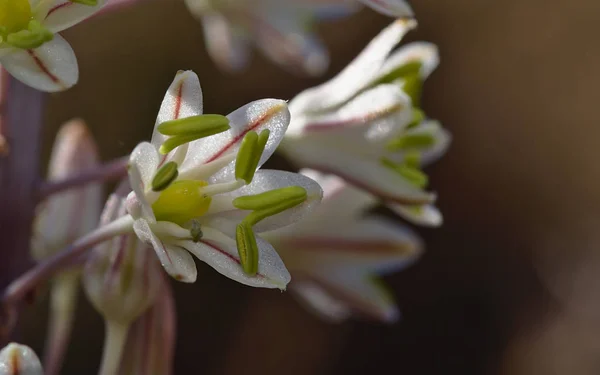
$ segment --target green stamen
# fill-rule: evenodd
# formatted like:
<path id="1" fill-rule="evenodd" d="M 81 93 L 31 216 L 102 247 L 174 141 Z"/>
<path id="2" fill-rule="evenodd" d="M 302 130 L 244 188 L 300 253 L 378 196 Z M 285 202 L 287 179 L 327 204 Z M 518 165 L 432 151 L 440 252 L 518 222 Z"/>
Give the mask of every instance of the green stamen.
<path id="1" fill-rule="evenodd" d="M 203 237 L 203 233 L 201 229 L 201 226 L 198 220 L 193 220 L 192 219 L 191 224 L 190 232 L 192 239 L 193 242 L 197 242 Z"/>
<path id="2" fill-rule="evenodd" d="M 15 47 L 23 49 L 34 49 L 53 39 L 54 34 L 46 29 L 36 20 L 31 20 L 28 25 L 28 29 L 9 34 L 6 38 L 7 43 Z"/>
<path id="3" fill-rule="evenodd" d="M 247 133 L 243 139 L 236 159 L 235 170 L 235 175 L 236 179 L 243 179 L 248 185 L 252 180 L 261 157 L 264 151 L 270 132 L 267 128 L 260 132 L 260 135 L 253 131 Z"/>
<path id="4" fill-rule="evenodd" d="M 409 151 L 405 153 L 404 158 L 404 164 L 405 164 L 410 167 L 417 169 L 420 167 L 421 163 L 421 154 L 417 151 Z"/>
<path id="5" fill-rule="evenodd" d="M 411 149 L 425 149 L 430 147 L 435 144 L 435 138 L 432 134 L 428 133 L 417 133 L 413 133 L 405 134 L 390 141 L 387 146 L 387 149 L 391 151 L 399 151 Z"/>
<path id="6" fill-rule="evenodd" d="M 190 135 L 196 135 L 200 138 L 220 133 L 230 129 L 229 120 L 226 116 L 212 114 L 194 116 L 173 120 L 163 122 L 157 126 L 157 130 L 162 134 L 171 136 Z"/>
<path id="7" fill-rule="evenodd" d="M 399 78 L 404 78 L 408 76 L 419 75 L 421 70 L 422 64 L 420 61 L 411 61 L 406 64 L 399 67 L 382 77 L 373 84 L 375 85 L 387 83 L 390 83 L 394 81 Z"/>
<path id="8" fill-rule="evenodd" d="M 253 277 L 258 271 L 258 247 L 254 233 L 251 226 L 248 222 L 242 221 L 236 228 L 236 242 L 241 265 L 245 273 Z"/>
<path id="9" fill-rule="evenodd" d="M 177 178 L 178 174 L 178 165 L 174 162 L 170 161 L 161 167 L 157 172 L 154 177 L 152 181 L 152 190 L 157 192 L 165 189 Z"/>
<path id="10" fill-rule="evenodd" d="M 78 3 L 84 5 L 91 6 L 95 6 L 98 4 L 97 0 L 69 0 L 73 3 Z"/>
<path id="11" fill-rule="evenodd" d="M 298 200 L 305 201 L 307 198 L 307 193 L 304 188 L 297 186 L 290 186 L 269 191 L 254 195 L 242 196 L 233 200 L 234 207 L 244 210 L 258 210 L 267 209 L 285 202 Z"/>
<path id="12" fill-rule="evenodd" d="M 403 78 L 404 82 L 402 88 L 405 93 L 410 96 L 412 101 L 412 105 L 416 107 L 420 107 L 420 101 L 422 93 L 423 83 L 422 78 L 417 74 L 413 74 L 415 75 L 410 75 Z"/>
<path id="13" fill-rule="evenodd" d="M 412 166 L 405 162 L 405 163 L 398 164 L 391 160 L 385 158 L 381 160 L 383 165 L 389 168 L 399 174 L 407 180 L 412 184 L 419 188 L 425 188 L 428 184 L 428 176 L 419 169 Z"/>
<path id="14" fill-rule="evenodd" d="M 409 129 L 415 127 L 425 120 L 425 115 L 424 111 L 419 108 L 415 107 L 413 107 L 413 114 L 412 121 L 407 125 L 407 129 Z"/>

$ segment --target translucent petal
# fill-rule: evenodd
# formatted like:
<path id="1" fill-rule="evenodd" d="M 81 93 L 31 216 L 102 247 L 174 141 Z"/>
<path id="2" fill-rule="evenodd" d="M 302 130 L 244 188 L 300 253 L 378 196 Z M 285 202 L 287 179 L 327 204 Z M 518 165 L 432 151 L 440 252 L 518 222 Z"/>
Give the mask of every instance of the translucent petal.
<path id="1" fill-rule="evenodd" d="M 41 91 L 52 92 L 63 91 L 73 86 L 78 80 L 79 73 L 77 61 L 74 53 L 68 42 L 59 35 L 55 34 L 52 40 L 43 44 L 38 48 L 30 50 L 15 49 L 14 51 L 1 57 L 0 64 L 12 75 L 17 79 L 34 88 Z"/>
<path id="2" fill-rule="evenodd" d="M 390 55 L 375 78 L 374 81 L 389 74 L 395 70 L 411 62 L 420 62 L 421 64 L 420 74 L 423 79 L 427 78 L 437 67 L 439 64 L 439 54 L 437 46 L 434 44 L 426 42 L 414 42 L 405 45 Z"/>
<path id="3" fill-rule="evenodd" d="M 411 8 L 405 0 L 358 0 L 366 5 L 383 14 L 391 17 L 398 18 L 413 17 L 414 14 Z"/>
<path id="4" fill-rule="evenodd" d="M 15 375 L 19 374 L 24 375 L 43 375 L 43 370 L 39 359 L 33 350 L 27 346 L 14 343 L 10 343 L 0 351 L 0 375 Z"/>
<path id="5" fill-rule="evenodd" d="M 165 271 L 175 279 L 182 282 L 191 283 L 195 282 L 197 275 L 197 270 L 193 258 L 185 249 L 181 247 L 163 243 L 153 232 L 148 222 L 143 219 L 135 220 L 134 226 L 134 230 L 139 239 L 153 247 Z"/>
<path id="6" fill-rule="evenodd" d="M 238 252 L 235 239 L 213 228 L 207 227 L 203 227 L 203 238 L 198 242 L 186 241 L 181 243 L 187 250 L 222 274 L 236 281 L 249 286 L 267 288 L 274 288 L 285 289 L 290 280 L 290 276 L 279 256 L 270 244 L 258 236 L 256 236 L 259 252 L 259 261 L 258 272 L 256 276 L 251 277 L 245 274 L 240 264 Z"/>
<path id="7" fill-rule="evenodd" d="M 264 99 L 249 103 L 228 115 L 230 122 L 231 130 L 192 142 L 188 151 L 188 156 L 181 169 L 182 174 L 193 173 L 193 169 L 198 168 L 230 153 L 236 154 L 243 138 L 249 131 L 255 131 L 259 133 L 266 128 L 270 131 L 270 135 L 259 163 L 258 168 L 270 157 L 279 144 L 289 124 L 290 115 L 285 101 L 274 99 Z M 231 181 L 234 177 L 234 162 L 231 162 L 212 177 L 211 182 Z"/>
<path id="8" fill-rule="evenodd" d="M 433 205 L 411 206 L 396 204 L 388 204 L 387 206 L 399 215 L 409 221 L 415 224 L 424 226 L 435 227 L 441 226 L 443 223 L 443 217 L 440 211 Z"/>
<path id="9" fill-rule="evenodd" d="M 84 20 L 100 10 L 105 4 L 107 0 L 97 0 L 97 6 L 91 6 L 73 2 L 69 0 L 49 0 L 47 1 L 39 1 L 40 5 L 37 10 L 36 16 L 44 26 L 54 33 L 64 30 Z"/>
<path id="10" fill-rule="evenodd" d="M 222 14 L 213 12 L 200 15 L 204 31 L 204 39 L 206 48 L 210 56 L 216 63 L 218 67 L 230 72 L 237 72 L 246 67 L 250 59 L 251 53 L 249 44 L 248 33 L 238 25 L 231 24 Z M 198 2 L 194 0 L 187 0 L 186 4 Z"/>
<path id="11" fill-rule="evenodd" d="M 334 298 L 329 294 L 316 282 L 309 280 L 294 280 L 290 284 L 289 289 L 304 307 L 326 321 L 333 323 L 339 323 L 350 317 L 351 311 L 344 303 Z"/>

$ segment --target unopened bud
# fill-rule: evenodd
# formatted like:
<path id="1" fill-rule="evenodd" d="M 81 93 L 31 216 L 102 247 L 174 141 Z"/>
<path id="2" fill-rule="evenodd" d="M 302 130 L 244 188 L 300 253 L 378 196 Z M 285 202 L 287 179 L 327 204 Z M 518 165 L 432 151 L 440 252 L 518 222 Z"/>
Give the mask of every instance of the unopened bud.
<path id="1" fill-rule="evenodd" d="M 83 275 L 84 288 L 89 298 L 98 311 L 104 316 L 107 321 L 113 321 L 125 325 L 130 323 L 149 307 L 154 302 L 160 285 L 161 269 L 153 252 L 133 234 L 128 234 L 116 237 L 105 242 L 93 251 L 86 263 Z M 102 217 L 102 222 L 109 222 L 126 214 L 124 199 L 113 195 L 109 199 Z"/>
<path id="2" fill-rule="evenodd" d="M 27 346 L 14 343 L 10 343 L 0 351 L 0 375 L 43 375 L 43 370 L 40 362 L 37 356 L 33 350 Z"/>

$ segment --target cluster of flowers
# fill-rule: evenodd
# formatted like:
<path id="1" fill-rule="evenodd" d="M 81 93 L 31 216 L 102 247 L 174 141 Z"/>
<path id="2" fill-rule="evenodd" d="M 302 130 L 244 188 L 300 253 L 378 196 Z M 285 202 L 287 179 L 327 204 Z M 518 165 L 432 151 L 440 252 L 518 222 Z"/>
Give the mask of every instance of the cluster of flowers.
<path id="1" fill-rule="evenodd" d="M 437 196 L 428 190 L 428 177 L 421 169 L 446 152 L 451 135 L 437 122 L 428 118 L 419 106 L 423 82 L 439 64 L 436 46 L 418 41 L 396 49 L 402 37 L 417 24 L 406 2 L 395 0 L 360 0 L 368 6 L 397 18 L 367 45 L 345 69 L 329 81 L 298 94 L 291 100 L 264 99 L 249 103 L 226 116 L 203 113 L 203 95 L 198 76 L 190 71 L 178 71 L 161 104 L 150 143 L 141 143 L 131 152 L 127 165 L 128 176 L 102 207 L 102 188 L 97 182 L 50 196 L 39 208 L 31 252 L 40 265 L 65 250 L 74 254 L 68 268 L 53 276 L 51 309 L 56 318 L 51 325 L 45 362 L 46 373 L 57 373 L 69 333 L 79 278 L 88 297 L 106 321 L 106 340 L 100 374 L 138 373 L 142 367 L 163 374 L 170 373 L 174 330 L 174 307 L 169 283 L 163 270 L 175 280 L 193 283 L 198 272 L 192 255 L 231 279 L 251 287 L 290 289 L 307 307 L 329 321 L 340 322 L 355 314 L 389 323 L 399 319 L 398 307 L 378 276 L 410 265 L 422 254 L 422 243 L 416 235 L 393 219 L 368 213 L 381 202 L 405 219 L 419 225 L 440 226 L 443 218 L 434 205 Z M 236 70 L 247 62 L 249 42 L 253 42 L 274 61 L 290 69 L 320 75 L 327 65 L 326 49 L 317 41 L 305 19 L 352 13 L 359 3 L 335 0 L 185 0 L 188 6 L 203 22 L 208 49 L 221 67 Z M 56 33 L 97 12 L 104 4 L 99 0 L 0 0 L 0 64 L 18 79 L 42 91 L 65 90 L 77 81 L 77 64 L 69 44 Z M 98 165 L 97 149 L 83 122 L 64 124 L 56 139 L 49 169 L 49 181 L 59 181 Z M 26 346 L 11 344 L 0 352 L 0 374 L 42 374 L 38 356 Z M 298 173 L 260 168 L 277 149 L 300 169 Z"/>

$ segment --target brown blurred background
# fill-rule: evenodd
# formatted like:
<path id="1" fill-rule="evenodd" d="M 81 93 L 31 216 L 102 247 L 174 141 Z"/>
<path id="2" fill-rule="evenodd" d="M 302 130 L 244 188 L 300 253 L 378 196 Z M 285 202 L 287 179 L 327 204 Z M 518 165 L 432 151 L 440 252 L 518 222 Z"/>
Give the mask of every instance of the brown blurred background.
<path id="1" fill-rule="evenodd" d="M 600 260 L 600 224 L 597 218 L 600 206 L 599 131 L 600 49 L 600 2 L 593 0 L 452 0 L 412 0 L 421 26 L 407 38 L 431 41 L 440 46 L 442 65 L 426 84 L 424 106 L 430 115 L 441 120 L 455 136 L 449 154 L 429 170 L 446 222 L 441 229 L 420 231 L 427 243 L 427 253 L 418 265 L 388 278 L 403 312 L 403 320 L 394 327 L 355 321 L 338 326 L 324 324 L 300 308 L 289 295 L 271 291 L 256 290 L 237 285 L 202 264 L 197 284 L 175 286 L 180 321 L 175 374 L 366 374 L 388 371 L 411 374 L 600 374 Z M 249 101 L 266 97 L 287 98 L 320 81 L 290 76 L 258 56 L 245 74 L 234 76 L 219 73 L 204 51 L 201 28 L 180 2 L 165 1 L 149 3 L 90 21 L 63 33 L 77 51 L 81 73 L 80 82 L 73 90 L 51 97 L 47 115 L 46 156 L 58 125 L 73 117 L 83 117 L 95 133 L 105 160 L 128 153 L 140 140 L 149 138 L 159 104 L 177 69 L 194 69 L 202 79 L 206 112 L 227 113 Z M 323 24 L 322 34 L 333 54 L 330 75 L 338 71 L 390 20 L 367 10 L 349 19 Z M 94 373 L 99 361 L 102 332 L 101 320 L 87 304 L 82 306 L 64 374 Z M 34 314 L 28 330 L 40 349 L 45 320 Z"/>

